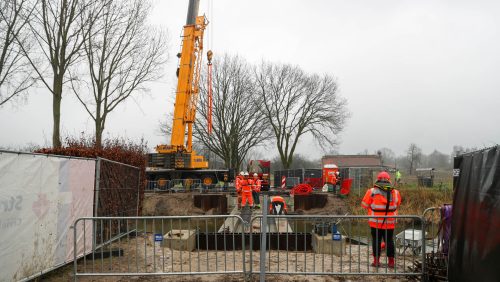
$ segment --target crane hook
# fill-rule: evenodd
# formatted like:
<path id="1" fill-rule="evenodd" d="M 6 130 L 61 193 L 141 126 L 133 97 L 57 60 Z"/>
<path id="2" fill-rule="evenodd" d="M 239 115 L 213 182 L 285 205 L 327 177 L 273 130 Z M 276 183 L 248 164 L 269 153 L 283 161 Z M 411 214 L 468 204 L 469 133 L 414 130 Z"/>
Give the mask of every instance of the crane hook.
<path id="1" fill-rule="evenodd" d="M 210 49 L 207 53 L 208 66 L 209 65 L 213 64 L 212 63 L 212 59 L 213 53 Z"/>

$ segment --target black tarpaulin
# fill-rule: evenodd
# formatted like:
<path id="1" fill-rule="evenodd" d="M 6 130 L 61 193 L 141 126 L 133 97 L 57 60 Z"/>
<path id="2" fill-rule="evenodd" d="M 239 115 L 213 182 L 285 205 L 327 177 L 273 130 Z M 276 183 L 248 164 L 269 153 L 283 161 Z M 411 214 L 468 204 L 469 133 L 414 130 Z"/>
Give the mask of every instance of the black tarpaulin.
<path id="1" fill-rule="evenodd" d="M 454 163 L 454 186 L 455 192 L 454 196 L 451 231 L 448 275 L 450 281 L 500 281 L 500 146 L 490 148 L 456 157 Z"/>

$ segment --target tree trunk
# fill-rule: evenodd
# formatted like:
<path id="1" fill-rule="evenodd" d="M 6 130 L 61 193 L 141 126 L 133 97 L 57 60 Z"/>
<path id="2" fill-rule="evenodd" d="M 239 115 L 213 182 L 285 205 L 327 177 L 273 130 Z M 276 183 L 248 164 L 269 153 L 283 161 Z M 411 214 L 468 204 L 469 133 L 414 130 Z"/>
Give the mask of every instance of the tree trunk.
<path id="1" fill-rule="evenodd" d="M 59 75 L 55 75 L 53 81 L 53 133 L 52 140 L 54 148 L 59 148 L 63 145 L 61 143 L 60 132 L 60 114 L 62 95 L 63 77 Z"/>
<path id="2" fill-rule="evenodd" d="M 95 121 L 95 145 L 97 148 L 101 148 L 102 144 L 102 135 L 103 129 L 101 126 L 101 121 L 98 117 Z"/>
<path id="3" fill-rule="evenodd" d="M 98 101 L 96 104 L 95 126 L 95 145 L 97 148 L 101 148 L 102 144 L 102 135 L 104 128 L 104 123 L 103 118 L 101 112 L 101 105 L 102 89 L 98 89 Z"/>

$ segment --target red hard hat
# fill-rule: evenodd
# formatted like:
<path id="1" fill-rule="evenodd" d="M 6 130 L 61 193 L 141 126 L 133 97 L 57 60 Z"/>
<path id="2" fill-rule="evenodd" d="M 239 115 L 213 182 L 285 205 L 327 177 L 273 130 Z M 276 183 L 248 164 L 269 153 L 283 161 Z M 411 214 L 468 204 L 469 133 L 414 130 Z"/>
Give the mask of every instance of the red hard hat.
<path id="1" fill-rule="evenodd" d="M 390 176 L 387 172 L 383 171 L 384 172 L 380 172 L 377 176 L 377 180 L 381 180 L 383 179 L 390 180 Z"/>

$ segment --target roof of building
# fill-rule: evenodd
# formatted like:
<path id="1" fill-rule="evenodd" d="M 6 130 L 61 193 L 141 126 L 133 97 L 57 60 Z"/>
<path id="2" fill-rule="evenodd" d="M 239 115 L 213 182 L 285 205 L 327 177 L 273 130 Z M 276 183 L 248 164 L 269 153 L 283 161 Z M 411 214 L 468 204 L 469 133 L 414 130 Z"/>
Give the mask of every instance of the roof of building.
<path id="1" fill-rule="evenodd" d="M 322 164 L 335 164 L 341 167 L 379 167 L 382 165 L 380 156 L 376 155 L 326 155 L 322 157 Z"/>

